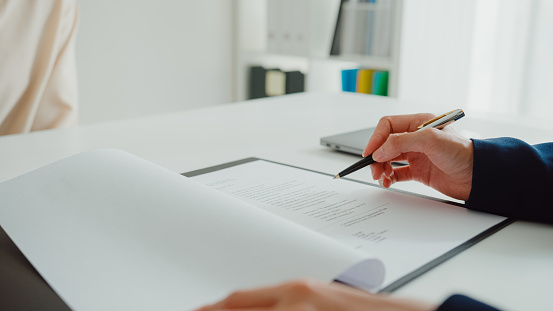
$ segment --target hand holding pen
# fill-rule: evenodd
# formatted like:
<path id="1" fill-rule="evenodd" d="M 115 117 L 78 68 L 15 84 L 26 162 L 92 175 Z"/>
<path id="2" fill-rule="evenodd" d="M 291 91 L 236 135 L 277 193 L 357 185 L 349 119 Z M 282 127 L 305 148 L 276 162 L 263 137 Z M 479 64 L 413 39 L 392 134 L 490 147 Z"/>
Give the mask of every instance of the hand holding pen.
<path id="1" fill-rule="evenodd" d="M 387 188 L 396 182 L 412 180 L 421 182 L 451 197 L 463 200 L 467 200 L 470 193 L 472 178 L 473 149 L 471 140 L 457 135 L 452 129 L 444 127 L 463 116 L 462 111 L 455 111 L 441 116 L 439 121 L 430 114 L 403 115 L 384 117 L 380 120 L 363 153 L 367 157 L 337 175 L 342 177 L 348 174 L 372 163 L 371 167 L 373 179 L 378 180 L 381 185 Z M 395 161 L 407 161 L 409 165 L 398 167 L 392 167 L 391 162 Z M 375 162 L 369 161 L 371 155 Z"/>

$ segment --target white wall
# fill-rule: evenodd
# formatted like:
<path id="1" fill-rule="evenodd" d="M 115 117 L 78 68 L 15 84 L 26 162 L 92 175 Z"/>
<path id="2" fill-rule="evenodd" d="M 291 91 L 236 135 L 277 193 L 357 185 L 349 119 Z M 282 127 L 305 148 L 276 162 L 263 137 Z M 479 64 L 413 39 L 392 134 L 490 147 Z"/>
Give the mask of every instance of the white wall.
<path id="1" fill-rule="evenodd" d="M 469 105 L 471 109 L 485 112 L 490 111 L 512 114 L 520 113 L 520 102 L 525 91 L 521 79 L 528 66 L 526 56 L 531 51 L 529 45 L 530 24 L 532 19 L 532 1 L 506 0 L 489 0 L 476 2 L 471 71 L 469 94 Z"/>
<path id="2" fill-rule="evenodd" d="M 553 1 L 547 0 L 538 0 L 535 2 L 532 30 L 532 35 L 530 39 L 529 50 L 527 57 L 528 65 L 527 71 L 523 82 L 524 91 L 521 103 L 521 112 L 532 117 L 538 117 L 550 119 L 553 114 L 553 10 Z"/>
<path id="3" fill-rule="evenodd" d="M 468 94 L 474 14 L 475 0 L 455 1 L 429 0 L 407 1 L 403 2 L 403 15 L 400 51 L 400 69 L 398 85 L 398 98 L 405 100 L 440 106 L 436 110 L 436 114 L 445 109 L 466 108 Z"/>
<path id="4" fill-rule="evenodd" d="M 508 0 L 473 0 L 459 1 L 425 0 L 409 1 L 405 0 L 400 64 L 399 99 L 441 105 L 440 109 L 466 108 L 472 111 L 531 118 L 537 122 L 547 122 L 553 112 L 553 39 L 553 0 L 530 0 L 526 1 Z"/>
<path id="5" fill-rule="evenodd" d="M 200 1 L 178 0 L 79 0 L 80 22 L 77 40 L 77 57 L 80 106 L 80 123 L 82 124 L 168 112 L 220 103 L 231 102 L 232 96 L 232 0 L 204 0 Z"/>

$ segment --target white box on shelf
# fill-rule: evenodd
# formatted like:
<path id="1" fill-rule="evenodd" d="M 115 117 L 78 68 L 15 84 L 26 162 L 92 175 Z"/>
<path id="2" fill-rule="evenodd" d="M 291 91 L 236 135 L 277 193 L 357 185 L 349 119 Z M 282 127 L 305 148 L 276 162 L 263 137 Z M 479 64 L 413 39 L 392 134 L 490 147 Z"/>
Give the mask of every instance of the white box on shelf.
<path id="1" fill-rule="evenodd" d="M 280 10 L 276 13 L 281 15 L 277 17 L 281 22 L 280 27 L 277 33 L 279 33 L 281 37 L 279 39 L 280 47 L 278 52 L 286 54 L 293 54 L 293 39 L 294 27 L 295 27 L 293 19 L 294 15 L 292 14 L 294 10 L 296 10 L 297 5 L 294 0 L 275 0 L 279 2 Z M 269 16 L 271 16 L 271 12 L 269 12 Z M 274 0 L 268 0 L 271 1 L 276 1 Z"/>
<path id="2" fill-rule="evenodd" d="M 362 55 L 371 56 L 389 57 L 391 54 L 391 39 L 394 34 L 393 30 L 394 6 L 394 0 L 383 0 L 375 2 L 346 2 L 342 4 L 340 35 L 340 54 L 347 56 L 358 56 Z"/>
<path id="3" fill-rule="evenodd" d="M 385 0 L 376 2 L 375 13 L 375 23 L 373 31 L 374 33 L 374 48 L 371 54 L 375 56 L 382 56 L 386 57 L 391 55 L 391 45 L 392 41 L 391 39 L 394 33 L 393 25 L 394 26 L 393 20 L 394 14 L 394 0 Z"/>
<path id="4" fill-rule="evenodd" d="M 309 41 L 310 43 L 310 27 L 309 20 L 311 16 L 310 7 L 310 0 L 303 0 L 299 1 L 291 0 L 292 2 L 290 6 L 291 8 L 289 12 L 289 24 L 291 39 L 291 43 L 289 53 L 293 55 L 308 57 L 310 50 Z"/>
<path id="5" fill-rule="evenodd" d="M 339 6 L 339 1 L 335 0 L 267 0 L 267 52 L 307 57 L 315 56 L 320 57 L 328 55 L 332 41 L 332 37 Z"/>
<path id="6" fill-rule="evenodd" d="M 282 1 L 278 0 L 268 0 L 267 3 L 267 52 L 277 53 L 282 51 L 283 25 L 283 6 Z"/>

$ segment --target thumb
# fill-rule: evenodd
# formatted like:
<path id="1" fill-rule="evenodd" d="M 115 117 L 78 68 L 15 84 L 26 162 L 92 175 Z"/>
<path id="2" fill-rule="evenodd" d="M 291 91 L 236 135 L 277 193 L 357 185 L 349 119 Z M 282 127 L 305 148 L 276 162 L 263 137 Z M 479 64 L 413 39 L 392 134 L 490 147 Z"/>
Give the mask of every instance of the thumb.
<path id="1" fill-rule="evenodd" d="M 432 154 L 439 145 L 440 137 L 440 131 L 436 129 L 426 129 L 426 130 L 414 132 L 406 133 L 391 134 L 385 142 L 373 154 L 373 159 L 378 162 L 385 162 L 390 161 L 405 153 L 414 152 L 419 152 L 428 155 Z"/>

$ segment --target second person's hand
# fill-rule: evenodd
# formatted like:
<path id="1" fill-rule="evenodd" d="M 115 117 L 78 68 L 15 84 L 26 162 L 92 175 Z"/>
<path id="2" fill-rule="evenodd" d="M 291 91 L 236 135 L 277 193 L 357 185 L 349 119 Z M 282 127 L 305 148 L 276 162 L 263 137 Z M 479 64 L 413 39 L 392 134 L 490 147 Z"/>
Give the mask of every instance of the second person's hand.
<path id="1" fill-rule="evenodd" d="M 300 310 L 319 311 L 333 311 L 337 310 L 354 311 L 376 310 L 381 311 L 428 311 L 435 310 L 438 306 L 420 301 L 393 298 L 382 295 L 371 294 L 345 285 L 334 283 L 328 284 L 312 280 L 297 280 L 274 286 L 235 292 L 219 302 L 194 310 L 197 311 L 211 311 L 226 310 L 279 311 Z"/>
<path id="2" fill-rule="evenodd" d="M 373 159 L 378 162 L 371 165 L 373 179 L 378 180 L 381 186 L 388 188 L 396 182 L 415 180 L 433 188 L 448 196 L 462 200 L 467 200 L 470 193 L 472 182 L 473 150 L 472 141 L 456 134 L 449 126 L 441 130 L 429 128 L 417 132 L 417 127 L 435 116 L 431 114 L 414 114 L 406 115 L 389 116 L 381 118 L 363 153 L 364 157 L 373 153 Z M 409 165 L 398 167 L 392 167 L 391 161 L 407 161 Z"/>

